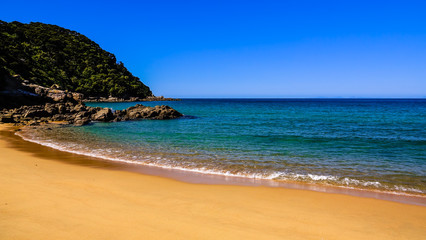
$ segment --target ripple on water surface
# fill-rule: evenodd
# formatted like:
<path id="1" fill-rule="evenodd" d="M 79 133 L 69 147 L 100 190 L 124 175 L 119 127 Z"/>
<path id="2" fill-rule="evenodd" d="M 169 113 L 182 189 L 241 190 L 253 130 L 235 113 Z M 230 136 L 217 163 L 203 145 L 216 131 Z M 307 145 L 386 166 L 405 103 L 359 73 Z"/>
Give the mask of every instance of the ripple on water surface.
<path id="1" fill-rule="evenodd" d="M 33 141 L 62 150 L 120 161 L 200 172 L 236 176 L 337 185 L 347 187 L 391 191 L 410 194 L 426 194 L 426 122 L 426 100 L 341 100 L 229 99 L 190 99 L 178 102 L 168 102 L 167 104 L 187 115 L 197 117 L 162 121 L 148 120 L 114 123 L 98 123 L 82 127 L 61 127 L 50 130 L 30 129 L 21 132 L 22 136 Z M 123 109 L 137 103 L 107 103 L 100 106 L 113 108 L 114 110 Z M 151 106 L 157 103 L 142 103 Z"/>

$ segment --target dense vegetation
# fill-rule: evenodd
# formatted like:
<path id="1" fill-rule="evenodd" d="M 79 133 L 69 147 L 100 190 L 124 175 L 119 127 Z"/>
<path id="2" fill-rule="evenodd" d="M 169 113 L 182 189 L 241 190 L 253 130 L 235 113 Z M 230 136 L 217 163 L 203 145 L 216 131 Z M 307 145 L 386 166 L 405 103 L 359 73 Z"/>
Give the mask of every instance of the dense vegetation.
<path id="1" fill-rule="evenodd" d="M 100 46 L 83 35 L 73 31 L 54 25 L 40 23 L 36 22 L 28 24 L 0 21 L 0 73 L 13 75 L 18 74 L 34 83 L 44 86 L 49 87 L 55 84 L 59 85 L 62 89 L 84 93 L 86 96 L 143 97 L 152 96 L 150 89 L 128 71 L 120 61 L 118 64 L 114 55 L 100 48 Z"/>

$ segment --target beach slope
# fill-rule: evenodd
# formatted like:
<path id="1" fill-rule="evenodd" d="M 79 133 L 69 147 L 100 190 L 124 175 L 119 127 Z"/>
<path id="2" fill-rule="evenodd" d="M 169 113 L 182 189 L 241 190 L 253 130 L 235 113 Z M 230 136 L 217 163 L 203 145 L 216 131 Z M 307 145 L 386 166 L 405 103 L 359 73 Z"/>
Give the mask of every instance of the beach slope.
<path id="1" fill-rule="evenodd" d="M 423 239 L 426 234 L 426 207 L 359 197 L 280 188 L 192 184 L 164 178 L 128 172 L 81 166 L 43 158 L 20 149 L 12 148 L 6 137 L 0 137 L 0 239 L 208 239 L 414 239 Z"/>

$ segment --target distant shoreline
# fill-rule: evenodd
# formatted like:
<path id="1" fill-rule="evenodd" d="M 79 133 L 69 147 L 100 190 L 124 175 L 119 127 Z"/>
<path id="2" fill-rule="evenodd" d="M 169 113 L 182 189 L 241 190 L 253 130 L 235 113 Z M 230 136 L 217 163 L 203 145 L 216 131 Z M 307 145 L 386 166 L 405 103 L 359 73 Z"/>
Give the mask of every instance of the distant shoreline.
<path id="1" fill-rule="evenodd" d="M 316 98 L 292 97 L 284 97 L 280 98 L 270 97 L 271 98 L 265 97 L 203 97 L 205 98 L 197 97 L 183 97 L 179 98 L 176 98 L 180 100 L 187 99 L 191 99 L 204 100 L 202 99 L 211 100 L 219 100 L 223 99 L 230 100 L 251 100 L 249 99 L 258 100 L 426 100 L 426 96 L 425 98 L 332 98 L 320 97 Z"/>
<path id="2" fill-rule="evenodd" d="M 131 97 L 127 99 L 114 97 L 104 98 L 106 97 L 91 97 L 83 99 L 81 100 L 84 102 L 89 102 L 110 103 L 129 102 L 142 102 L 161 101 L 179 101 L 182 99 L 174 98 L 166 98 L 162 96 L 158 97 L 153 97 L 143 98 L 135 97 Z"/>

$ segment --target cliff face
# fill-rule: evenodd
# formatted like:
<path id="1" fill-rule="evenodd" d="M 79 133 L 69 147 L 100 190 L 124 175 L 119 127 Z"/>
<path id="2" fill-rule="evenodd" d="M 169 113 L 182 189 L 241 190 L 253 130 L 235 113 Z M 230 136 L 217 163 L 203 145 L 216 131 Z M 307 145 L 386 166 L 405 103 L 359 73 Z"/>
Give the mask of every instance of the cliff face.
<path id="1" fill-rule="evenodd" d="M 55 25 L 36 23 L 25 24 L 17 22 L 8 22 L 0 21 L 0 75 L 7 75 L 11 76 L 18 74 L 32 83 L 46 87 L 56 84 L 60 89 L 82 93 L 87 97 L 107 97 L 128 98 L 133 97 L 144 98 L 152 96 L 150 89 L 128 71 L 122 63 L 117 61 L 114 55 L 104 50 L 97 44 L 81 34 Z M 0 88 L 5 84 L 0 83 Z"/>

